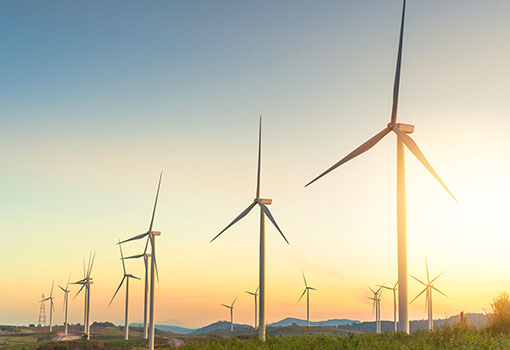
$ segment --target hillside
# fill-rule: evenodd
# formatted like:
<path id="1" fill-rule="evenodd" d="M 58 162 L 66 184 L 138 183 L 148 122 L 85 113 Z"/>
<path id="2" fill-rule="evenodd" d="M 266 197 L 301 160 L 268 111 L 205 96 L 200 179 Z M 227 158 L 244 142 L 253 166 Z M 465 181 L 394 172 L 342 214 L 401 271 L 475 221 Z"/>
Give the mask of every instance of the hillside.
<path id="1" fill-rule="evenodd" d="M 360 321 L 347 319 L 333 319 L 325 321 L 310 322 L 310 325 L 316 327 L 336 327 L 353 324 L 360 323 Z M 292 325 L 299 326 L 306 326 L 306 320 L 299 319 L 295 318 L 286 318 L 282 320 L 274 323 L 269 324 L 268 327 L 281 327 L 294 326 Z"/>

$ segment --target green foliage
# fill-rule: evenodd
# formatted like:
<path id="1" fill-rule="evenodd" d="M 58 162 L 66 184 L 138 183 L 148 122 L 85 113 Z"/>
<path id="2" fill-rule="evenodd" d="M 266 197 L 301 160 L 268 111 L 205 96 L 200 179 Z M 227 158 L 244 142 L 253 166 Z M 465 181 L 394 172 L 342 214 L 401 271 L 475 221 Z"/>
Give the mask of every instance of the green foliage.
<path id="1" fill-rule="evenodd" d="M 491 303 L 491 312 L 488 316 L 488 328 L 491 332 L 495 334 L 506 333 L 510 333 L 510 298 L 507 292 L 503 292 L 495 297 Z"/>

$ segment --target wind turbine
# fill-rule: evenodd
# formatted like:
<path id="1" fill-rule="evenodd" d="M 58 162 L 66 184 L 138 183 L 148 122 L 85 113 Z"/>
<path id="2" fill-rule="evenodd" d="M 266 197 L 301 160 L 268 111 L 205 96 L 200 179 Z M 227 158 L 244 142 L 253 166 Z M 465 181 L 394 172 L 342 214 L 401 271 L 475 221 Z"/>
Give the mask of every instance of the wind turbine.
<path id="1" fill-rule="evenodd" d="M 379 287 L 389 290 L 390 290 L 393 292 L 394 304 L 394 331 L 397 332 L 397 296 L 396 296 L 398 281 L 397 281 L 392 289 L 392 287 L 385 286 L 383 285 L 379 285 Z"/>
<path id="2" fill-rule="evenodd" d="M 233 315 L 234 305 L 237 298 L 237 295 L 236 297 L 232 303 L 231 305 L 221 304 L 219 305 L 221 305 L 229 309 L 230 309 L 231 327 L 231 332 L 234 332 L 234 322 Z"/>
<path id="3" fill-rule="evenodd" d="M 50 301 L 50 309 L 49 328 L 49 332 L 52 332 L 52 328 L 53 312 L 55 310 L 53 300 L 54 299 L 53 294 L 54 284 L 54 280 L 53 280 L 51 289 L 50 296 L 41 300 L 41 302 Z"/>
<path id="4" fill-rule="evenodd" d="M 255 308 L 255 318 L 254 329 L 257 329 L 257 299 L 259 287 L 257 287 L 257 288 L 254 292 L 246 291 L 244 292 L 250 295 L 254 296 Z"/>
<path id="5" fill-rule="evenodd" d="M 406 0 L 404 0 L 403 5 L 397 63 L 393 94 L 393 106 L 390 121 L 384 129 L 350 153 L 310 182 L 305 187 L 311 184 L 343 164 L 369 150 L 390 132 L 394 132 L 397 136 L 397 229 L 398 251 L 398 272 L 399 294 L 399 331 L 409 333 L 408 306 L 407 251 L 407 236 L 405 166 L 405 145 L 443 187 L 456 202 L 455 197 L 432 167 L 420 150 L 418 146 L 409 135 L 414 131 L 414 126 L 409 124 L 397 123 L 397 117 L 403 40 Z"/>
<path id="6" fill-rule="evenodd" d="M 260 207 L 260 243 L 259 247 L 260 251 L 259 260 L 259 287 L 260 291 L 259 302 L 259 339 L 264 341 L 266 336 L 265 319 L 265 217 L 266 215 L 287 243 L 289 243 L 277 224 L 275 220 L 266 205 L 270 205 L 273 201 L 270 199 L 264 199 L 260 198 L 260 184 L 261 162 L 261 118 L 260 116 L 259 125 L 258 166 L 257 171 L 257 178 L 256 197 L 252 203 L 223 230 L 210 241 L 213 241 L 229 228 L 243 218 L 257 205 Z"/>
<path id="7" fill-rule="evenodd" d="M 126 282 L 126 290 L 125 313 L 125 340 L 129 340 L 129 279 L 132 278 L 140 280 L 140 278 L 126 272 L 125 264 L 121 245 L 119 240 L 118 246 L 119 245 L 120 252 L 123 269 L 123 277 L 119 285 L 108 306 L 110 306 L 118 292 L 122 286 L 125 280 Z"/>
<path id="8" fill-rule="evenodd" d="M 148 305 L 149 283 L 149 259 L 152 255 L 147 253 L 146 254 L 149 241 L 148 237 L 145 248 L 144 253 L 123 258 L 126 259 L 134 259 L 143 258 L 144 261 L 145 271 L 144 298 L 144 326 L 143 335 L 144 339 L 148 339 Z"/>
<path id="9" fill-rule="evenodd" d="M 64 313 L 65 317 L 64 328 L 64 336 L 67 336 L 68 332 L 68 295 L 70 291 L 69 289 L 70 275 L 66 286 L 64 289 L 62 286 L 58 285 L 58 286 L 64 293 Z"/>
<path id="10" fill-rule="evenodd" d="M 368 299 L 373 300 L 373 311 L 375 311 L 376 319 L 376 333 L 379 334 L 381 333 L 380 311 L 380 301 L 381 301 L 380 297 L 382 293 L 382 287 L 381 287 L 376 291 L 375 292 L 372 288 L 368 287 L 373 294 L 373 297 L 367 297 Z"/>
<path id="11" fill-rule="evenodd" d="M 427 279 L 427 283 L 423 282 L 417 278 L 411 275 L 410 276 L 414 279 L 426 287 L 410 302 L 410 304 L 415 301 L 415 300 L 425 292 L 426 292 L 426 307 L 428 310 L 428 329 L 433 331 L 433 324 L 432 301 L 432 291 L 434 290 L 446 297 L 448 296 L 442 292 L 432 284 L 444 273 L 444 271 L 431 280 L 429 280 L 429 276 L 428 265 L 425 257 L 426 269 Z"/>
<path id="12" fill-rule="evenodd" d="M 305 272 L 302 272 L 305 288 L 298 301 L 298 304 L 302 298 L 305 294 L 306 292 L 307 298 L 307 327 L 311 326 L 310 325 L 309 308 L 309 291 L 312 290 L 316 291 L 318 290 L 310 286 L 308 286 L 304 273 Z"/>
<path id="13" fill-rule="evenodd" d="M 74 284 L 80 284 L 81 286 L 74 298 L 76 298 L 85 287 L 84 304 L 84 332 L 87 336 L 87 340 L 90 340 L 90 288 L 93 283 L 93 279 L 90 277 L 95 258 L 95 252 L 89 256 L 88 268 L 85 271 L 85 263 L 84 265 L 84 278 L 76 282 L 71 283 Z"/>
<path id="14" fill-rule="evenodd" d="M 160 174 L 157 191 L 156 195 L 151 219 L 148 231 L 128 239 L 120 242 L 119 245 L 129 241 L 138 240 L 147 237 L 151 244 L 151 261 L 150 296 L 149 319 L 149 323 L 150 327 L 149 332 L 149 350 L 154 350 L 155 326 L 155 312 L 154 303 L 155 281 L 157 274 L 158 276 L 157 268 L 155 248 L 155 238 L 162 233 L 158 231 L 153 231 L 153 226 L 155 215 L 159 194 L 162 176 L 162 171 Z M 146 248 L 147 250 L 147 243 Z M 158 279 L 159 282 L 159 276 Z"/>

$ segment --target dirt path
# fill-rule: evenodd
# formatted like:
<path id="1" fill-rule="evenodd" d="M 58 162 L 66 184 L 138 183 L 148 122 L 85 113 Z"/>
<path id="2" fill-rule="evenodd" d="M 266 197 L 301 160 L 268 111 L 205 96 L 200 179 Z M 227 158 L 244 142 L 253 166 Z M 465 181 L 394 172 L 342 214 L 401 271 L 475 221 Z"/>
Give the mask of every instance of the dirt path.
<path id="1" fill-rule="evenodd" d="M 185 343 L 183 339 L 175 338 L 169 338 L 168 340 L 170 345 L 173 347 L 178 347 L 184 345 Z"/>

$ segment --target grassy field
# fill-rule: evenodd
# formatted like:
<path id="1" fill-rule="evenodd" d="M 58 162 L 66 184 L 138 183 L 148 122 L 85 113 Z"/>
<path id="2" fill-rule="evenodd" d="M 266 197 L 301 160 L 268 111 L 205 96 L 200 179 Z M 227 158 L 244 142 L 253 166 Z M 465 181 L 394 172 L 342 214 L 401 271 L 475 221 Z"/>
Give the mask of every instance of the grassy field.
<path id="1" fill-rule="evenodd" d="M 253 333 L 239 333 L 234 336 L 220 335 L 208 335 L 204 336 L 188 335 L 178 335 L 166 332 L 157 332 L 156 348 L 161 349 L 171 348 L 174 340 L 178 339 L 184 341 L 185 345 L 180 346 L 179 350 L 266 350 L 382 350 L 394 349 L 402 350 L 412 349 L 429 350 L 435 349 L 448 350 L 471 350 L 492 349 L 497 350 L 510 349 L 510 333 L 494 334 L 485 330 L 480 330 L 464 327 L 444 327 L 433 332 L 423 331 L 418 331 L 410 335 L 386 333 L 380 335 L 372 334 L 359 334 L 347 333 L 334 329 L 329 332 L 325 330 L 301 327 L 286 327 L 278 330 L 279 336 L 272 332 L 265 343 L 258 341 Z M 122 328 L 116 327 L 96 328 L 91 341 L 84 340 L 63 342 L 50 342 L 51 336 L 56 336 L 60 328 L 51 334 L 38 332 L 33 329 L 19 328 L 16 333 L 8 332 L 0 333 L 0 349 L 27 350 L 55 350 L 76 349 L 84 350 L 93 349 L 98 350 L 143 349 L 147 349 L 147 342 L 141 338 L 140 329 L 133 328 L 130 332 L 131 336 L 129 341 L 124 341 Z"/>

